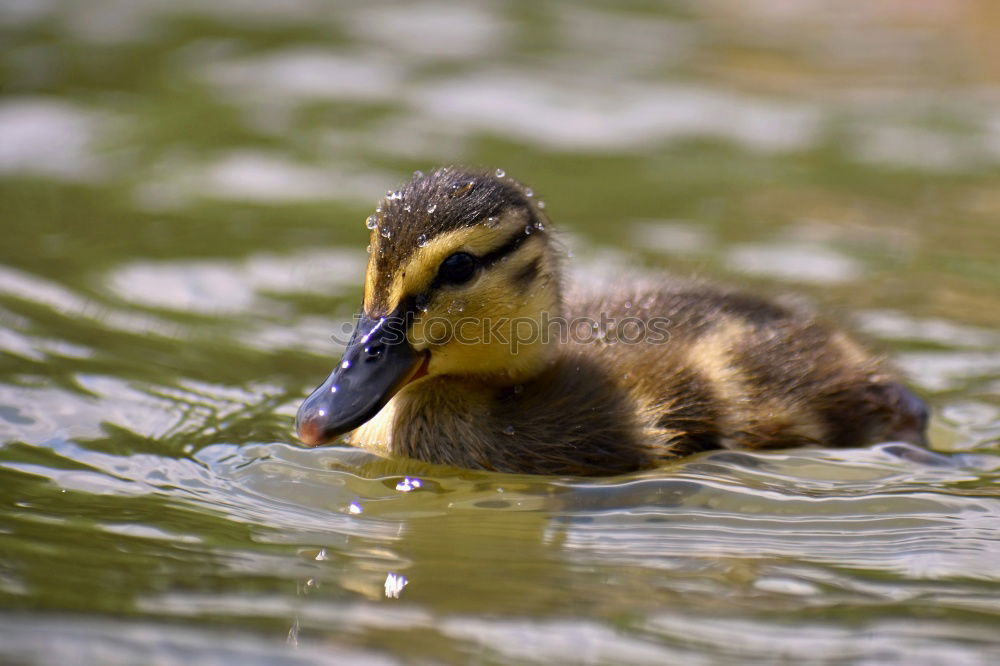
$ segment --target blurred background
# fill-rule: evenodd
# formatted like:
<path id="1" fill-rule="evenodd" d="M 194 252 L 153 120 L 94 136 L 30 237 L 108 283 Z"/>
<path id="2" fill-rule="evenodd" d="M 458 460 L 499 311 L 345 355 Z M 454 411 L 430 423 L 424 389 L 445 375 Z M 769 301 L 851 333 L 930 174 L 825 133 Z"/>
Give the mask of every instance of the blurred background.
<path id="1" fill-rule="evenodd" d="M 0 0 L 0 657 L 18 663 L 133 663 L 152 656 L 164 663 L 399 663 L 704 662 L 845 659 L 884 663 L 988 663 L 997 653 L 1000 587 L 996 472 L 1000 421 L 1000 7 L 994 0 L 642 0 L 337 2 L 321 0 Z M 293 446 L 292 419 L 299 400 L 330 370 L 340 350 L 329 337 L 359 303 L 367 232 L 363 223 L 378 198 L 420 170 L 451 163 L 501 169 L 534 188 L 572 251 L 575 279 L 593 279 L 628 268 L 710 276 L 766 293 L 801 293 L 885 349 L 933 406 L 933 447 L 952 455 L 940 470 L 904 464 L 881 450 L 715 458 L 615 482 L 529 479 L 409 466 L 387 469 L 344 447 L 306 452 Z M 425 479 L 417 493 L 400 474 Z"/>

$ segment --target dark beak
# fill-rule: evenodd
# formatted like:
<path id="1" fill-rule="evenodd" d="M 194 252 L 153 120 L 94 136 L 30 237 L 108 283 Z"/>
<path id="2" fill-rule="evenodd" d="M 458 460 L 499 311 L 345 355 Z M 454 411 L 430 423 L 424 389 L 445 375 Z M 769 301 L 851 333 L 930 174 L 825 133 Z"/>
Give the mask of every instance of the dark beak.
<path id="1" fill-rule="evenodd" d="M 401 317 L 393 315 L 375 320 L 362 313 L 355 330 L 339 365 L 322 384 L 303 402 L 298 411 L 296 425 L 299 437 L 307 446 L 319 446 L 329 442 L 338 436 L 356 428 L 375 416 L 397 391 L 414 378 L 419 370 L 423 370 L 425 355 L 416 353 L 406 339 L 406 321 Z"/>

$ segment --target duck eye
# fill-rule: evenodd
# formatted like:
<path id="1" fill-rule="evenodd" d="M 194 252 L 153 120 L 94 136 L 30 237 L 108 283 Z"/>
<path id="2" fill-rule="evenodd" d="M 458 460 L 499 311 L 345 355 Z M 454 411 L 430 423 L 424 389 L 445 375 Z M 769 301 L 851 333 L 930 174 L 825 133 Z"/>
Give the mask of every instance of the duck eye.
<path id="1" fill-rule="evenodd" d="M 457 252 L 447 257 L 441 264 L 438 271 L 438 279 L 441 284 L 461 284 L 470 280 L 474 274 L 477 264 L 476 258 L 471 254 L 464 252 Z"/>

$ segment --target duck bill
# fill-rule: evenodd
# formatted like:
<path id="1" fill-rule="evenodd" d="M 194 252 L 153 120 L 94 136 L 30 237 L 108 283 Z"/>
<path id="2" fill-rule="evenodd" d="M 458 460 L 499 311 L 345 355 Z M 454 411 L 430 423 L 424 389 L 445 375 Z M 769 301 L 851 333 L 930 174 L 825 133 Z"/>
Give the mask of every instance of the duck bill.
<path id="1" fill-rule="evenodd" d="M 298 436 L 306 446 L 320 446 L 368 421 L 407 383 L 415 378 L 420 370 L 425 370 L 426 355 L 415 352 L 407 341 L 405 321 L 402 317 L 394 316 L 372 319 L 362 313 L 355 330 L 339 365 L 330 375 L 300 406 L 296 420 Z"/>

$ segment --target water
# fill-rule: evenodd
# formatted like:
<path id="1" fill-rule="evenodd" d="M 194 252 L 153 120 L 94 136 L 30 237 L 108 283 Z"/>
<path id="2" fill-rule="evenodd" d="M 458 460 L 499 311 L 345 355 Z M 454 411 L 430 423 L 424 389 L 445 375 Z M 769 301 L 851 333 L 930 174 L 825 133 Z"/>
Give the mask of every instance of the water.
<path id="1" fill-rule="evenodd" d="M 320 3 L 6 0 L 0 7 L 5 46 L 0 61 L 0 504 L 0 661 L 19 663 L 484 663 L 806 663 L 993 664 L 1000 658 L 1000 102 L 1000 18 L 991 2 L 912 3 L 742 2 Z M 290 433 L 297 403 L 333 368 L 360 296 L 367 231 L 362 225 L 377 199 L 419 170 L 450 162 L 498 167 L 536 189 L 572 255 L 574 281 L 596 281 L 624 270 L 698 273 L 767 293 L 798 293 L 866 334 L 902 367 L 932 406 L 934 455 L 888 444 L 867 449 L 704 454 L 659 470 L 602 480 L 501 475 L 382 460 L 349 448 L 299 449 Z"/>

